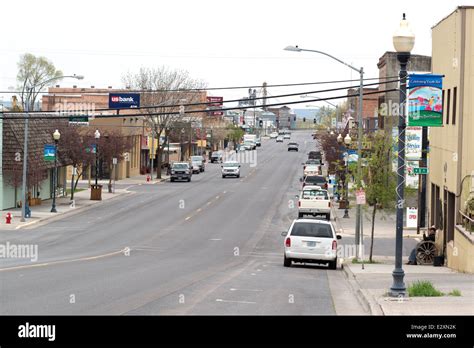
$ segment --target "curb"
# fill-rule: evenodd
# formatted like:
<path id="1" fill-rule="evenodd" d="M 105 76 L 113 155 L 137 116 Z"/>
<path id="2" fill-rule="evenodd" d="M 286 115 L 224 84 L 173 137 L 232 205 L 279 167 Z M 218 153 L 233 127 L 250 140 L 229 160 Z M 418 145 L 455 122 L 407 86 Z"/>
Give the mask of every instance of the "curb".
<path id="1" fill-rule="evenodd" d="M 16 226 L 14 230 L 19 230 L 32 225 L 38 223 L 50 220 L 55 221 L 55 220 L 59 220 L 64 217 L 80 213 L 88 210 L 94 207 L 97 204 L 89 204 L 79 208 L 70 210 L 60 214 L 61 215 L 55 215 L 44 217 L 39 219 L 22 225 Z M 133 192 L 128 191 L 124 191 L 124 193 L 113 197 L 106 200 L 104 201 L 106 202 L 117 199 L 123 195 L 133 194 Z"/>
<path id="2" fill-rule="evenodd" d="M 344 273 L 345 277 L 346 277 L 351 288 L 355 294 L 359 302 L 367 312 L 371 315 L 384 315 L 382 308 L 365 289 L 362 289 L 356 277 L 349 267 L 344 267 L 344 263 L 341 267 Z"/>

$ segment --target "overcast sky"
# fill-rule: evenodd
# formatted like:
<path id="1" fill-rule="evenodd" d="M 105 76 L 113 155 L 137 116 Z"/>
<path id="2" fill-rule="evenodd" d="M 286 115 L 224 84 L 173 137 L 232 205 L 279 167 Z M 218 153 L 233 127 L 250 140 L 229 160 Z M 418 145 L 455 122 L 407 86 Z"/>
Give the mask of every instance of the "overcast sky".
<path id="1" fill-rule="evenodd" d="M 288 44 L 326 52 L 357 67 L 363 66 L 367 77 L 378 77 L 377 61 L 386 50 L 393 50 L 392 35 L 405 11 L 416 36 L 415 48 L 412 53 L 431 55 L 431 27 L 449 14 L 459 5 L 474 5 L 474 0 L 420 0 L 373 1 L 339 0 L 330 1 L 304 0 L 241 0 L 105 1 L 54 1 L 50 0 L 36 1 L 15 0 L 2 2 L 2 17 L 0 24 L 2 36 L 0 74 L 0 90 L 5 91 L 10 86 L 16 86 L 16 64 L 20 55 L 27 52 L 48 57 L 65 74 L 81 74 L 86 76 L 84 81 L 65 80 L 61 82 L 62 87 L 77 84 L 81 87 L 123 87 L 120 76 L 127 71 L 136 71 L 140 66 L 152 67 L 161 65 L 188 70 L 192 76 L 206 81 L 209 87 L 260 85 L 265 81 L 269 84 L 312 82 L 359 78 L 356 72 L 329 58 L 315 53 L 282 51 Z M 321 89 L 327 85 L 297 88 L 270 88 L 268 92 L 272 95 Z M 209 94 L 231 99 L 247 96 L 247 89 L 235 91 L 214 91 Z"/>

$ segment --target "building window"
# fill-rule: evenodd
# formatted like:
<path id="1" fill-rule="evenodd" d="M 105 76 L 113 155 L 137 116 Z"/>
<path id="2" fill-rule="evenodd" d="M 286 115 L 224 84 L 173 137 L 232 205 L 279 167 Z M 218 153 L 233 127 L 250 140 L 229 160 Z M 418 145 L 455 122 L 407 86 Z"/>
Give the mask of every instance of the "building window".
<path id="1" fill-rule="evenodd" d="M 448 89 L 447 92 L 447 97 L 446 114 L 446 123 L 448 126 L 449 122 L 449 117 L 451 97 L 450 89 Z"/>
<path id="2" fill-rule="evenodd" d="M 445 104 L 445 91 L 443 88 L 442 93 L 442 110 L 443 122 L 444 120 L 444 116 L 446 111 L 445 106 L 446 102 Z"/>
<path id="3" fill-rule="evenodd" d="M 455 125 L 456 123 L 456 115 L 457 107 L 456 109 L 457 99 L 457 87 L 454 87 L 453 90 L 453 105 L 452 120 L 452 124 Z"/>

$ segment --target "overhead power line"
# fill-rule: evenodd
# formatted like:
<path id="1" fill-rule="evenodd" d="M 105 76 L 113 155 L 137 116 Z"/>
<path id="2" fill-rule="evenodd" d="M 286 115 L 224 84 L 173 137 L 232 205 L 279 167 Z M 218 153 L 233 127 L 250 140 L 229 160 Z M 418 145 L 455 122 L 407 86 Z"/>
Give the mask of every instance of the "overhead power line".
<path id="1" fill-rule="evenodd" d="M 111 111 L 115 112 L 118 110 L 142 110 L 162 108 L 175 108 L 181 106 L 187 107 L 192 106 L 208 106 L 211 102 L 196 102 L 198 103 L 174 104 L 168 104 L 145 106 L 134 108 L 115 109 L 105 108 L 90 110 L 80 110 L 84 113 L 89 112 L 93 113 L 100 112 L 106 112 Z M 271 96 L 267 96 L 266 99 L 290 97 L 310 94 L 332 92 L 342 90 L 356 89 L 361 87 L 358 85 L 356 86 L 347 86 L 328 89 L 295 93 Z M 29 114 L 69 114 L 74 113 L 74 111 L 30 111 Z M 378 83 L 372 83 L 363 85 L 363 87 L 366 87 L 375 85 L 386 84 L 399 81 L 399 79 Z M 222 103 L 238 102 L 243 100 L 241 99 L 234 99 L 232 100 L 226 100 Z M 264 99 L 264 97 L 258 97 L 251 100 L 260 100 Z M 6 114 L 15 114 L 19 112 L 3 112 Z M 310 102 L 314 100 L 307 99 L 307 100 L 303 102 Z M 259 107 L 256 105 L 251 105 L 252 108 Z M 237 107 L 234 107 L 229 110 L 235 109 Z M 369 93 L 364 93 L 365 96 Z M 323 98 L 318 100 L 324 100 Z M 218 109 L 212 109 L 215 111 Z M 345 96 L 348 97 L 353 97 L 351 96 Z M 282 103 L 283 105 L 286 103 Z"/>
<path id="2" fill-rule="evenodd" d="M 116 118 L 150 116 L 173 115 L 179 115 L 179 112 L 171 111 L 173 112 L 162 112 L 144 113 L 105 115 L 95 115 L 94 118 Z M 314 99 L 310 99 L 294 101 L 290 101 L 285 103 L 281 103 L 267 104 L 267 107 L 300 104 L 305 104 L 311 102 L 315 102 L 327 100 L 343 99 L 350 97 L 359 97 L 356 95 L 349 96 L 345 95 L 340 96 L 330 97 Z M 60 115 L 44 112 L 40 114 L 37 113 L 28 117 L 30 120 L 37 119 L 67 119 L 71 116 L 78 116 L 77 112 L 69 115 Z M 243 106 L 215 109 L 212 110 L 213 112 L 235 110 L 246 110 L 256 108 L 252 105 L 250 106 Z M 28 116 L 24 113 L 13 113 L 3 113 L 12 116 L 0 116 L 0 119 L 24 119 Z M 389 89 L 382 91 L 377 91 L 364 93 L 364 95 L 369 95 L 378 94 L 396 91 L 399 89 Z M 211 110 L 203 109 L 198 110 L 189 110 L 183 113 L 187 114 L 205 113 Z M 126 109 L 129 110 L 136 110 L 134 109 Z"/>
<path id="3" fill-rule="evenodd" d="M 261 85 L 252 85 L 248 86 L 240 86 L 218 87 L 197 88 L 185 89 L 171 89 L 163 90 L 141 89 L 132 89 L 122 88 L 118 89 L 126 93 L 128 92 L 133 93 L 146 93 L 169 92 L 203 91 L 222 90 L 244 89 L 253 88 L 261 88 Z M 274 87 L 285 87 L 302 86 L 309 85 L 332 84 L 336 83 L 357 82 L 361 79 L 350 79 L 348 80 L 343 80 L 321 81 L 315 82 L 297 83 L 281 84 L 267 85 L 267 88 Z M 399 77 L 397 76 L 391 76 L 393 77 L 371 78 L 365 78 L 364 81 L 396 79 Z M 76 94 L 81 92 L 81 89 L 88 89 L 85 87 L 80 87 L 75 91 L 69 91 L 61 92 L 61 94 Z M 10 94 L 20 93 L 23 91 L 0 91 L 0 93 L 5 94 L 5 93 Z M 105 91 L 101 92 L 95 92 L 91 91 L 88 93 L 101 94 L 107 94 L 110 93 Z M 51 93 L 48 91 L 40 91 L 39 94 L 46 94 Z M 107 88 L 95 88 L 100 89 L 107 90 Z"/>

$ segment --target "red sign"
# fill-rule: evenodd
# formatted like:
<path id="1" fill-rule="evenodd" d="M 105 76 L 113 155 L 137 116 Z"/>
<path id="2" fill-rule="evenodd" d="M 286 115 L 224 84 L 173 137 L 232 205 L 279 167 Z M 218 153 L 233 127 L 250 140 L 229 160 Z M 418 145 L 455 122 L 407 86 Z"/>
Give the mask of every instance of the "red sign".
<path id="1" fill-rule="evenodd" d="M 222 116 L 224 112 L 220 111 L 214 111 L 212 110 L 218 108 L 218 109 L 222 108 L 223 104 L 223 97 L 208 96 L 207 99 L 209 103 L 208 106 L 210 108 L 209 113 L 209 115 L 214 116 Z"/>
<path id="2" fill-rule="evenodd" d="M 360 204 L 362 205 L 366 204 L 366 197 L 365 193 L 363 189 L 360 189 L 356 191 L 356 204 Z"/>

